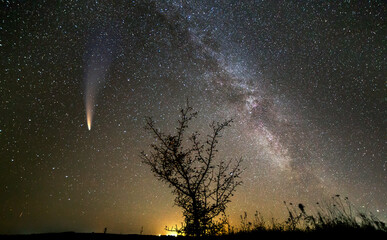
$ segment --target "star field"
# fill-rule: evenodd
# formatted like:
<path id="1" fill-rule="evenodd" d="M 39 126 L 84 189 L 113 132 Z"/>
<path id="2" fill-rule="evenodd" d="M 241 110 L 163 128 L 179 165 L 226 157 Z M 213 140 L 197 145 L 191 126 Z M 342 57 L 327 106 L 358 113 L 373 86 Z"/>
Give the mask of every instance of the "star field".
<path id="1" fill-rule="evenodd" d="M 301 202 L 311 209 L 316 202 L 338 194 L 346 196 L 358 207 L 374 213 L 383 220 L 387 220 L 387 168 L 385 142 L 385 79 L 387 75 L 386 57 L 387 5 L 384 1 L 338 1 L 71 1 L 2 1 L 1 6 L 0 46 L 1 56 L 0 94 L 0 233 L 20 233 L 65 231 L 100 232 L 105 228 L 114 233 L 139 233 L 143 225 L 145 234 L 164 234 L 164 226 L 179 225 L 182 219 L 180 208 L 173 207 L 173 196 L 168 188 L 157 180 L 141 161 L 139 155 L 153 140 L 143 129 L 145 116 L 152 116 L 163 131 L 174 131 L 179 109 L 187 98 L 200 115 L 190 128 L 206 133 L 211 121 L 233 118 L 234 122 L 220 140 L 218 158 L 243 157 L 246 170 L 242 176 L 243 184 L 236 192 L 227 210 L 232 224 L 239 224 L 239 216 L 246 210 L 251 216 L 257 210 L 268 218 L 282 218 L 286 212 L 282 201 Z M 90 132 L 88 128 L 87 108 L 92 114 Z"/>

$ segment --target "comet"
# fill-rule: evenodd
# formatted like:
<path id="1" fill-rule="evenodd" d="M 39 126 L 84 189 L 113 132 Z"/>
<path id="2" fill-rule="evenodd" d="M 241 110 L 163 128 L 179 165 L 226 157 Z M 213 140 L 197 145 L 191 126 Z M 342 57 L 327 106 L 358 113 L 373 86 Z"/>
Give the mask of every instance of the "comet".
<path id="1" fill-rule="evenodd" d="M 89 131 L 91 130 L 94 116 L 95 112 L 95 108 L 97 105 L 97 98 L 99 93 L 99 89 L 104 85 L 109 68 L 112 61 L 113 54 L 115 47 L 115 43 L 116 39 L 115 35 L 109 32 L 105 31 L 101 31 L 90 41 L 90 45 L 87 50 L 85 55 L 86 57 L 86 64 L 84 81 L 85 83 L 85 93 L 84 97 L 86 112 L 86 116 L 87 126 Z"/>
<path id="2" fill-rule="evenodd" d="M 100 86 L 105 82 L 105 75 L 108 69 L 103 66 L 98 68 L 92 68 L 88 74 L 88 76 L 86 79 L 85 101 L 86 111 L 86 117 L 88 130 L 91 130 L 94 115 L 95 111 L 97 95 L 98 95 Z"/>
<path id="3" fill-rule="evenodd" d="M 86 85 L 85 96 L 86 116 L 87 126 L 89 131 L 91 130 L 93 118 L 94 116 L 94 109 L 96 105 L 96 97 L 98 93 L 98 88 L 100 87 L 98 86 L 102 84 L 102 81 L 98 79 L 98 74 L 90 74 L 88 79 L 87 80 Z M 93 72 L 97 70 L 93 69 Z M 100 74 L 99 74 L 100 77 L 102 75 Z M 98 73 L 98 72 L 99 71 L 95 72 Z"/>
<path id="4" fill-rule="evenodd" d="M 91 128 L 91 119 L 88 115 L 87 118 L 87 123 L 88 129 L 90 132 Z"/>
<path id="5" fill-rule="evenodd" d="M 86 111 L 87 125 L 89 132 L 91 129 L 92 120 L 93 110 L 89 108 L 88 107 Z"/>

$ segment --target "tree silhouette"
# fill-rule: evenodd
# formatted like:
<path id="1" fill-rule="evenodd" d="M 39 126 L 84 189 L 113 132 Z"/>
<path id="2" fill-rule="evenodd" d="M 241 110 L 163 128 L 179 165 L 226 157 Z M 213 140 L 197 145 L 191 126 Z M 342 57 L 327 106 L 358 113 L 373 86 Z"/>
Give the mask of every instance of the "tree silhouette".
<path id="1" fill-rule="evenodd" d="M 202 236 L 214 231 L 216 227 L 215 218 L 224 212 L 227 204 L 235 191 L 237 186 L 241 184 L 240 176 L 243 171 L 240 167 L 242 158 L 228 161 L 215 161 L 215 155 L 218 151 L 217 148 L 218 140 L 221 136 L 222 131 L 231 124 L 232 120 L 226 120 L 222 122 L 214 122 L 210 123 L 211 131 L 203 142 L 200 139 L 200 133 L 194 132 L 187 137 L 185 135 L 189 122 L 197 117 L 197 112 L 193 112 L 187 101 L 186 107 L 180 110 L 180 118 L 174 134 L 165 134 L 156 127 L 155 123 L 151 117 L 146 118 L 146 124 L 145 129 L 151 133 L 155 138 L 156 142 L 152 144 L 150 153 L 141 152 L 141 156 L 143 163 L 149 165 L 151 170 L 158 179 L 168 184 L 175 196 L 175 204 L 183 209 L 183 215 L 185 219 L 185 225 L 178 231 L 190 236 Z"/>

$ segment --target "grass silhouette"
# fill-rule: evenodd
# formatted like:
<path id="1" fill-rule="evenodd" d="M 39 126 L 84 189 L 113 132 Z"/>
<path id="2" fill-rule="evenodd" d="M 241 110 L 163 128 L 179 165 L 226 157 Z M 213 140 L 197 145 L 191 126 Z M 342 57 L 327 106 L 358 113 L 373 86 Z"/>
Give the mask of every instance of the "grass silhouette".
<path id="1" fill-rule="evenodd" d="M 224 236 L 224 239 L 255 239 L 261 237 L 284 236 L 301 239 L 318 238 L 325 238 L 329 237 L 335 239 L 344 236 L 346 240 L 348 237 L 369 236 L 382 236 L 387 237 L 387 228 L 386 224 L 377 218 L 374 214 L 361 211 L 350 202 L 347 197 L 343 198 L 336 194 L 330 201 L 321 203 L 317 202 L 314 210 L 308 210 L 302 203 L 296 204 L 284 202 L 288 215 L 287 219 L 282 222 L 273 219 L 266 221 L 258 211 L 254 214 L 254 218 L 250 222 L 246 212 L 240 216 L 240 227 Z"/>
<path id="2" fill-rule="evenodd" d="M 178 239 L 247 239 L 273 239 L 277 238 L 304 239 L 344 239 L 364 237 L 372 239 L 387 239 L 387 227 L 385 223 L 380 220 L 371 212 L 367 213 L 358 209 L 350 202 L 348 198 L 336 195 L 328 201 L 318 202 L 313 209 L 309 209 L 301 203 L 297 204 L 284 202 L 288 215 L 287 219 L 283 221 L 272 219 L 266 221 L 262 215 L 257 211 L 254 215 L 251 221 L 246 212 L 240 216 L 240 223 L 238 227 L 230 226 L 229 222 L 224 215 L 220 222 L 223 224 L 220 231 L 210 231 L 213 235 L 198 237 L 177 236 Z M 141 235 L 129 234 L 131 235 L 92 233 L 80 233 L 68 232 L 66 233 L 40 234 L 22 235 L 0 235 L 0 239 L 144 239 L 177 239 L 174 237 Z"/>
<path id="3" fill-rule="evenodd" d="M 223 216 L 220 220 L 224 225 L 216 235 L 201 237 L 201 239 L 273 239 L 277 237 L 281 238 L 302 239 L 341 239 L 364 237 L 375 239 L 379 238 L 382 239 L 387 237 L 387 227 L 385 223 L 380 220 L 371 212 L 367 213 L 357 208 L 351 203 L 347 197 L 342 197 L 339 195 L 334 195 L 329 201 L 317 202 L 313 209 L 309 209 L 301 203 L 297 204 L 283 202 L 288 213 L 288 217 L 283 221 L 279 221 L 274 219 L 266 220 L 260 212 L 256 211 L 252 220 L 245 211 L 240 217 L 240 222 L 239 226 L 230 226 L 229 221 Z M 196 239 L 196 238 L 180 236 L 185 239 Z"/>

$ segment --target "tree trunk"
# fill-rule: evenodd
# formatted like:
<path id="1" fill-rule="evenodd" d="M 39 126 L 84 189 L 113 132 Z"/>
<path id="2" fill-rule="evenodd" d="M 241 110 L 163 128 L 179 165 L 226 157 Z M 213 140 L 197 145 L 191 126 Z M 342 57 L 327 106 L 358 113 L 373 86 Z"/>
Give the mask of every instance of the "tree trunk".
<path id="1" fill-rule="evenodd" d="M 193 200 L 193 216 L 194 220 L 193 218 L 194 224 L 194 233 L 195 237 L 199 237 L 201 234 L 200 228 L 199 213 L 196 200 Z"/>

